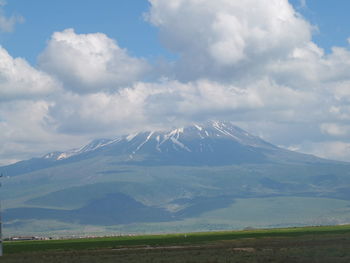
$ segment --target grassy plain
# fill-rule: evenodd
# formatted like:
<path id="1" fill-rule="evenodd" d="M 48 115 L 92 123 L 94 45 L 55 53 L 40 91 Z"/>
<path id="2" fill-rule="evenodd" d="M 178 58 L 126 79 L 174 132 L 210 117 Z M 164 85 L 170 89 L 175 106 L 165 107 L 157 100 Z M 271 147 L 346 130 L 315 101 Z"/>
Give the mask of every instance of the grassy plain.
<path id="1" fill-rule="evenodd" d="M 4 248 L 5 255 L 0 262 L 127 262 L 350 262 L 350 225 L 342 226 L 307 227 L 299 228 L 271 229 L 238 231 L 209 232 L 180 234 L 132 236 L 60 240 L 42 241 L 4 242 Z"/>

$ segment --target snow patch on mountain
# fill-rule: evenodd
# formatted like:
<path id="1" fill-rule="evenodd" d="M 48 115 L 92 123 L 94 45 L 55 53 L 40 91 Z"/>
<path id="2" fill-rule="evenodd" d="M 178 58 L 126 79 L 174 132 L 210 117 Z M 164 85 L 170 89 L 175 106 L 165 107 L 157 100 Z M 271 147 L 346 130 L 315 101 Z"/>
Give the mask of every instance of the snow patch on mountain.
<path id="1" fill-rule="evenodd" d="M 170 139 L 175 145 L 179 146 L 189 152 L 191 152 L 191 150 L 185 145 L 176 139 L 177 138 L 171 137 Z"/>
<path id="2" fill-rule="evenodd" d="M 139 133 L 132 133 L 134 134 L 130 134 L 126 136 L 126 140 L 129 142 L 135 138 L 138 134 Z"/>
<path id="3" fill-rule="evenodd" d="M 121 140 L 120 138 L 112 140 L 110 139 L 100 139 L 94 140 L 90 143 L 80 148 L 74 149 L 69 150 L 65 152 L 53 152 L 45 155 L 43 158 L 46 159 L 62 160 L 65 159 L 81 154 L 89 152 L 91 152 L 98 149 L 113 143 L 119 142 Z"/>
<path id="4" fill-rule="evenodd" d="M 95 140 L 80 149 L 75 149 L 65 152 L 56 152 L 50 153 L 44 156 L 45 159 L 62 160 L 81 154 L 112 146 L 125 147 L 125 151 L 132 159 L 134 155 L 140 152 L 147 145 L 148 150 L 153 148 L 157 153 L 184 152 L 192 153 L 199 152 L 213 152 L 215 147 L 211 144 L 215 142 L 213 140 L 224 139 L 232 141 L 241 145 L 259 148 L 271 149 L 276 147 L 264 141 L 258 137 L 252 135 L 236 126 L 231 122 L 209 121 L 205 123 L 195 124 L 180 128 L 173 129 L 166 131 L 147 131 L 125 135 L 113 140 L 105 139 Z"/>
<path id="5" fill-rule="evenodd" d="M 138 146 L 137 147 L 135 151 L 133 152 L 134 154 L 139 150 L 143 147 L 142 146 L 146 144 L 151 138 L 154 133 L 155 132 L 150 132 L 145 141 L 144 141 Z"/>

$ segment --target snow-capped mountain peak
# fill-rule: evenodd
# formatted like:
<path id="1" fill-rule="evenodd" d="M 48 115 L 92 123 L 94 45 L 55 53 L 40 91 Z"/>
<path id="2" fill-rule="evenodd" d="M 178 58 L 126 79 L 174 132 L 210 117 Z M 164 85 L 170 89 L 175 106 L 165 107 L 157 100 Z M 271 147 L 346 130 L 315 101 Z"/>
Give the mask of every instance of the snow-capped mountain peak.
<path id="1" fill-rule="evenodd" d="M 260 155 L 260 149 L 275 149 L 278 148 L 249 133 L 239 128 L 230 122 L 209 121 L 204 123 L 195 123 L 188 126 L 162 131 L 147 131 L 125 135 L 112 140 L 106 139 L 95 140 L 80 149 L 75 149 L 65 152 L 56 152 L 45 155 L 45 159 L 61 160 L 68 159 L 72 157 L 87 154 L 92 154 L 98 151 L 106 152 L 118 156 L 122 155 L 128 156 L 128 160 L 133 160 L 147 157 L 144 156 L 151 156 L 157 160 L 165 158 L 169 161 L 175 159 L 193 158 L 202 162 L 208 161 L 211 159 L 223 158 L 222 159 L 232 158 L 232 156 L 237 155 L 235 158 L 240 158 L 246 155 L 255 155 Z M 141 158 L 134 158 L 137 154 Z"/>

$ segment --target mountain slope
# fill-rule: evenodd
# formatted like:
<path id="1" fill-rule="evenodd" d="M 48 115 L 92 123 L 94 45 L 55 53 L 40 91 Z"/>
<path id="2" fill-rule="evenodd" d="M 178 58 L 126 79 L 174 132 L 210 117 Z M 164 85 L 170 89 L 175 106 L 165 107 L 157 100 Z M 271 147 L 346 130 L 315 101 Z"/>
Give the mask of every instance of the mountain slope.
<path id="1" fill-rule="evenodd" d="M 308 224 L 327 224 L 334 221 L 340 223 L 350 222 L 350 164 L 327 160 L 282 149 L 246 132 L 229 122 L 210 121 L 206 123 L 164 131 L 146 131 L 118 137 L 112 140 L 106 139 L 96 140 L 81 148 L 62 152 L 53 152 L 42 157 L 21 162 L 10 166 L 0 167 L 0 171 L 5 175 L 1 191 L 4 198 L 5 228 L 12 233 L 17 231 L 22 233 L 34 229 L 39 232 L 84 229 L 88 226 L 101 229 L 101 234 L 112 230 L 151 232 L 155 229 L 164 232 L 171 228 L 175 231 L 190 231 L 235 228 L 246 224 L 264 227 L 270 226 Z M 298 216 L 288 220 L 279 211 L 289 210 Z M 264 209 L 253 204 L 263 204 Z M 260 217 L 265 218 L 264 223 L 260 222 Z"/>

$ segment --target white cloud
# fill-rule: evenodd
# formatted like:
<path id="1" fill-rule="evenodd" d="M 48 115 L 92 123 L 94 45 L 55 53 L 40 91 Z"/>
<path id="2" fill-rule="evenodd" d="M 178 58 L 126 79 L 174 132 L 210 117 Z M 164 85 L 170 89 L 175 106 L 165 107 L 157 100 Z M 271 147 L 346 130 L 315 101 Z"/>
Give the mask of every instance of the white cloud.
<path id="1" fill-rule="evenodd" d="M 152 70 L 145 60 L 132 57 L 112 39 L 102 33 L 78 34 L 72 29 L 54 33 L 39 59 L 40 70 L 31 66 L 23 59 L 11 57 L 4 49 L 0 50 L 0 159 L 9 161 L 29 157 L 53 150 L 75 147 L 89 139 L 100 137 L 114 137 L 120 134 L 142 129 L 179 125 L 210 118 L 233 120 L 246 129 L 278 145 L 295 146 L 302 151 L 336 159 L 350 158 L 347 147 L 350 140 L 350 50 L 345 47 L 334 47 L 329 55 L 311 41 L 312 26 L 297 14 L 287 0 L 244 0 L 240 1 L 222 0 L 215 1 L 209 0 L 150 0 L 151 7 L 148 19 L 160 29 L 160 35 L 165 46 L 180 55 L 180 59 Z M 144 78 L 149 80 L 160 71 L 161 80 L 145 82 Z"/>
<path id="2" fill-rule="evenodd" d="M 297 137 L 299 141 L 314 141 L 315 148 L 323 140 L 327 140 L 335 136 L 349 139 L 348 128 L 350 124 L 349 88 L 350 78 L 350 52 L 348 48 L 340 47 L 333 47 L 332 52 L 328 55 L 310 39 L 315 27 L 303 19 L 286 0 L 260 1 L 245 0 L 241 1 L 179 0 L 173 1 L 149 0 L 152 6 L 148 15 L 148 20 L 160 29 L 160 36 L 166 47 L 179 54 L 181 59 L 175 62 L 173 77 L 185 82 L 196 81 L 206 78 L 223 86 L 225 91 L 231 90 L 233 85 L 239 93 L 245 93 L 258 99 L 259 107 L 247 111 L 243 105 L 233 110 L 230 106 L 235 105 L 235 98 L 240 100 L 240 96 L 220 96 L 220 89 L 210 95 L 222 101 L 222 111 L 254 133 L 259 133 L 256 128 L 262 128 L 256 123 L 270 123 L 276 130 L 265 128 L 265 137 L 276 143 L 287 146 L 298 141 L 292 138 Z M 204 115 L 214 111 L 199 107 L 192 101 L 191 105 Z M 306 8 L 306 1 L 301 1 L 301 6 Z M 232 101 L 231 105 L 224 101 Z M 283 137 L 278 132 L 283 132 Z"/>
<path id="3" fill-rule="evenodd" d="M 6 16 L 4 12 L 3 7 L 8 3 L 4 0 L 0 1 L 0 31 L 5 32 L 11 32 L 13 31 L 16 24 L 18 23 L 22 23 L 24 22 L 24 18 L 22 16 L 18 15 L 13 15 L 9 17 Z"/>
<path id="4" fill-rule="evenodd" d="M 77 134 L 75 135 L 85 134 L 89 135 L 93 134 L 100 137 L 109 136 L 111 137 L 116 136 L 122 132 L 126 132 L 138 126 L 142 125 L 144 120 L 143 109 L 144 95 L 140 92 L 130 92 L 127 88 L 116 94 L 99 93 L 80 95 L 66 94 L 56 101 L 56 104 L 50 108 L 50 115 L 54 120 L 54 124 L 57 128 L 58 132 L 69 134 Z"/>
<path id="5" fill-rule="evenodd" d="M 59 88 L 59 84 L 48 75 L 45 73 L 37 70 L 30 66 L 24 59 L 18 58 L 12 58 L 4 48 L 0 47 L 0 101 L 9 100 L 19 99 L 23 99 L 27 98 L 32 100 L 36 98 L 45 96 L 50 94 Z"/>
<path id="6" fill-rule="evenodd" d="M 57 32 L 53 34 L 45 50 L 39 57 L 39 64 L 42 69 L 54 75 L 58 78 L 65 84 L 65 88 L 80 93 L 85 93 L 119 89 L 139 79 L 148 71 L 149 67 L 147 63 L 141 59 L 130 57 L 125 49 L 120 48 L 115 41 L 109 38 L 104 34 L 100 33 L 90 34 L 76 34 L 73 29 L 67 29 L 61 32 Z"/>
<path id="7" fill-rule="evenodd" d="M 5 49 L 0 46 L 0 147 L 0 164 L 6 164 L 18 160 L 33 157 L 45 153 L 48 149 L 57 147 L 60 148 L 60 144 L 70 148 L 68 142 L 75 144 L 70 136 L 62 135 L 55 132 L 54 128 L 47 124 L 51 118 L 48 113 L 49 107 L 53 104 L 56 97 L 63 91 L 59 83 L 47 74 L 32 67 L 24 59 L 11 57 Z M 74 139 L 83 142 L 78 137 Z M 60 141 L 59 145 L 56 141 Z"/>
<path id="8" fill-rule="evenodd" d="M 154 0 L 149 0 L 152 6 L 147 19 L 159 28 L 161 38 L 166 47 L 181 55 L 181 62 L 178 66 L 178 76 L 184 79 L 191 79 L 198 77 L 234 78 L 245 73 L 245 69 L 258 66 L 271 60 L 284 59 L 297 47 L 303 46 L 310 41 L 312 28 L 310 24 L 300 17 L 286 0 L 245 0 L 241 1 L 221 0 L 214 1 L 206 0 L 176 0 L 172 1 Z M 297 34 L 290 32 L 298 32 Z"/>
<path id="9" fill-rule="evenodd" d="M 273 119 L 277 121 L 292 121 L 303 115 L 304 105 L 309 105 L 316 102 L 311 94 L 303 91 L 296 91 L 287 87 L 279 86 L 269 80 L 265 79 L 245 87 L 241 87 L 233 85 L 226 85 L 207 80 L 202 80 L 186 83 L 170 80 L 166 80 L 156 83 L 146 83 L 140 82 L 127 89 L 123 89 L 116 93 L 110 94 L 104 92 L 83 95 L 73 94 L 66 94 L 57 99 L 55 104 L 50 109 L 50 114 L 56 122 L 57 127 L 60 132 L 73 134 L 90 133 L 97 133 L 112 136 L 119 132 L 138 129 L 166 126 L 171 126 L 188 122 L 205 120 L 209 118 L 228 118 L 237 120 L 254 121 L 257 117 L 256 111 L 267 119 Z M 288 97 L 288 102 L 282 99 Z"/>
<path id="10" fill-rule="evenodd" d="M 305 143 L 296 148 L 298 149 L 296 150 L 310 154 L 316 155 L 325 158 L 335 160 L 347 161 L 347 163 L 350 159 L 350 143 L 341 141 L 326 141 L 322 142 L 313 142 Z"/>
<path id="11" fill-rule="evenodd" d="M 333 123 L 322 123 L 320 127 L 322 132 L 329 135 L 339 137 L 344 136 L 350 134 L 350 126 L 346 126 Z"/>
<path id="12" fill-rule="evenodd" d="M 127 124 L 130 119 L 140 123 L 137 119 L 137 110 L 142 109 L 142 105 L 138 105 L 137 94 L 128 92 L 128 89 L 122 89 L 114 95 L 109 92 L 113 89 L 117 90 L 124 81 L 131 81 L 135 76 L 148 67 L 145 61 L 128 57 L 125 51 L 119 48 L 114 41 L 102 34 L 78 35 L 69 30 L 56 35 L 55 41 L 68 41 L 66 33 L 71 36 L 74 43 L 68 43 L 67 52 L 71 49 L 79 53 L 76 49 L 81 45 L 82 57 L 78 64 L 68 65 L 69 69 L 82 89 L 87 88 L 87 92 L 82 95 L 70 92 L 69 82 L 58 75 L 54 76 L 30 66 L 23 58 L 12 58 L 4 48 L 0 48 L 0 164 L 41 155 L 51 150 L 64 150 L 68 148 L 80 146 L 88 140 L 95 137 L 100 137 L 103 133 L 103 129 L 96 129 L 97 125 L 101 124 L 104 129 L 115 128 L 115 136 L 120 133 L 120 129 L 117 125 L 121 123 Z M 74 123 L 83 125 L 79 130 L 85 130 L 84 134 L 74 134 Z M 80 66 L 84 66 L 90 72 L 75 72 Z M 98 85 L 106 85 L 97 93 Z M 76 54 L 71 54 L 73 59 L 79 59 Z M 64 55 L 64 48 L 56 43 L 59 47 Z M 46 52 L 53 46 L 51 41 Z M 66 64 L 68 57 L 62 56 Z M 125 129 L 132 127 L 132 125 L 125 125 Z M 84 81 L 90 86 L 82 86 Z M 87 54 L 90 47 L 92 54 Z"/>
<path id="13" fill-rule="evenodd" d="M 86 138 L 81 137 L 76 137 L 63 134 L 59 134 L 55 132 L 54 127 L 48 124 L 51 118 L 48 114 L 50 103 L 43 100 L 36 101 L 18 100 L 20 101 L 0 102 L 0 165 L 9 163 L 18 160 L 41 156 L 51 149 L 63 150 L 73 147 L 77 147 L 86 141 Z"/>

